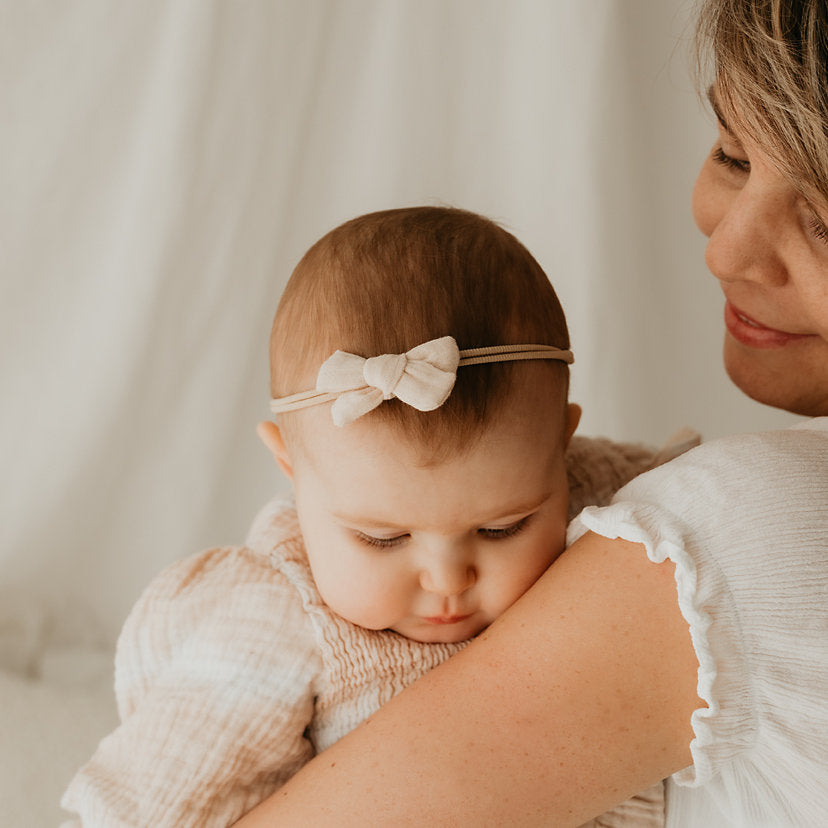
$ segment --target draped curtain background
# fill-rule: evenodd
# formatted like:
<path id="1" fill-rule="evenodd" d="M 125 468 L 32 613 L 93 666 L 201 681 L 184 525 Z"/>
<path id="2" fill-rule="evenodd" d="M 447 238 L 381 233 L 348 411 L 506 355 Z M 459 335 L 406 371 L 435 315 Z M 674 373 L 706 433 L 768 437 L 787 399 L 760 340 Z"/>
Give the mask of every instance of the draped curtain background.
<path id="1" fill-rule="evenodd" d="M 571 397 L 585 407 L 580 432 L 659 444 L 685 423 L 708 437 L 790 423 L 794 419 L 752 403 L 731 387 L 720 365 L 722 299 L 703 262 L 704 240 L 693 225 L 689 205 L 694 174 L 713 141 L 714 129 L 690 79 L 688 51 L 692 3 L 685 0 L 138 0 L 7 0 L 0 8 L 0 457 L 2 461 L 0 552 L 0 666 L 43 681 L 43 649 L 64 654 L 67 671 L 78 667 L 77 646 L 99 647 L 109 657 L 116 632 L 142 587 L 166 563 L 208 545 L 240 542 L 255 510 L 285 483 L 253 431 L 268 412 L 267 343 L 270 321 L 286 278 L 306 247 L 335 224 L 364 211 L 421 203 L 447 203 L 482 212 L 503 222 L 532 250 L 551 278 L 567 310 L 576 354 Z"/>

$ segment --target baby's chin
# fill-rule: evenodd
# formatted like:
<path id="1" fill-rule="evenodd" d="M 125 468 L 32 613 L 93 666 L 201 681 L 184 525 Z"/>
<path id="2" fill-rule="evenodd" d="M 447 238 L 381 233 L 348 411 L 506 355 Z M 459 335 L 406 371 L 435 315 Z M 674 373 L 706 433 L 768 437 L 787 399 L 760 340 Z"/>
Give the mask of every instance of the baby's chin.
<path id="1" fill-rule="evenodd" d="M 390 628 L 393 631 L 409 639 L 426 644 L 449 644 L 465 642 L 474 637 L 484 630 L 489 624 L 474 616 L 453 623 L 421 621 L 408 623 L 403 623 Z"/>

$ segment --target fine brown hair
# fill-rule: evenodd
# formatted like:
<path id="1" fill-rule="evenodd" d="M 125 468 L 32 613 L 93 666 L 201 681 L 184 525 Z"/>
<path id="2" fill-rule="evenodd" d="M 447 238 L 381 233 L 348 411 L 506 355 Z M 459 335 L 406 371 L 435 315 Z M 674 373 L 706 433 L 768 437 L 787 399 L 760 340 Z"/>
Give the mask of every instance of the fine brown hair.
<path id="1" fill-rule="evenodd" d="M 795 187 L 807 197 L 828 200 L 828 4 L 823 0 L 705 0 L 701 3 L 696 36 L 697 71 L 703 85 L 712 87 L 717 105 L 725 115 L 729 127 L 747 135 L 763 149 Z"/>
<path id="2" fill-rule="evenodd" d="M 280 397 L 313 388 L 320 364 L 337 349 L 368 357 L 386 353 L 402 353 L 429 340 L 448 335 L 454 337 L 460 349 L 509 344 L 545 344 L 567 349 L 570 343 L 565 317 L 552 285 L 531 253 L 510 233 L 491 220 L 471 212 L 449 207 L 414 207 L 377 212 L 355 218 L 329 232 L 309 249 L 291 275 L 277 310 L 271 335 L 271 396 Z M 388 400 L 365 416 L 393 425 L 410 441 L 429 447 L 436 455 L 465 446 L 500 411 L 516 377 L 533 371 L 559 393 L 560 410 L 550 411 L 550 423 L 561 423 L 568 382 L 568 365 L 555 361 L 473 365 L 459 369 L 453 391 L 441 408 L 422 413 L 396 400 Z M 302 416 L 302 411 L 279 416 L 280 426 Z"/>

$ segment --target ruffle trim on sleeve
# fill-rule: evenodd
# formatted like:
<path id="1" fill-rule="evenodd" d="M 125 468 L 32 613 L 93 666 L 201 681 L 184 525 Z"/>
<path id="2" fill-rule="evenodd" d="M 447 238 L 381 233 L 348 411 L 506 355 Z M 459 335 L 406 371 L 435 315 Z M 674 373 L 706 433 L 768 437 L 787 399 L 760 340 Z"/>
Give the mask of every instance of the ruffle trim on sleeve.
<path id="1" fill-rule="evenodd" d="M 572 542 L 589 530 L 611 539 L 618 538 L 644 545 L 649 559 L 658 564 L 670 559 L 675 565 L 675 577 L 679 607 L 690 628 L 691 639 L 699 663 L 697 693 L 707 706 L 696 709 L 691 718 L 694 737 L 690 745 L 693 764 L 673 775 L 673 780 L 680 785 L 696 787 L 705 784 L 720 772 L 724 764 L 735 758 L 755 741 L 756 726 L 751 714 L 753 707 L 749 673 L 740 647 L 741 637 L 726 578 L 713 560 L 705 560 L 702 574 L 687 541 L 689 533 L 672 513 L 650 503 L 619 502 L 608 507 L 588 507 L 570 525 L 568 543 Z M 725 659 L 727 664 L 725 671 L 718 669 Z"/>

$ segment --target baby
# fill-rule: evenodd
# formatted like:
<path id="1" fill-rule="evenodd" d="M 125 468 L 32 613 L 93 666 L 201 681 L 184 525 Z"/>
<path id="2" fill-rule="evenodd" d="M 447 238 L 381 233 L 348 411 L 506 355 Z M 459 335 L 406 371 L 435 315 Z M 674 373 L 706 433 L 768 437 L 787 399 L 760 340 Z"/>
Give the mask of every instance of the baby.
<path id="1" fill-rule="evenodd" d="M 362 722 L 407 685 L 463 647 L 523 594 L 563 550 L 568 518 L 587 503 L 606 503 L 614 490 L 658 460 L 645 448 L 574 438 L 581 409 L 568 401 L 568 365 L 572 360 L 565 318 L 555 292 L 537 262 L 513 236 L 484 217 L 456 209 L 424 207 L 374 213 L 345 223 L 314 244 L 295 269 L 277 311 L 271 338 L 271 407 L 278 421 L 260 424 L 259 434 L 293 485 L 295 502 L 274 500 L 257 516 L 244 547 L 211 549 L 172 565 L 151 584 L 131 613 L 118 642 L 115 686 L 121 723 L 74 778 L 61 803 L 87 826 L 228 826 L 264 799 L 309 760 Z M 659 787 L 598 819 L 601 825 L 662 825 Z"/>

